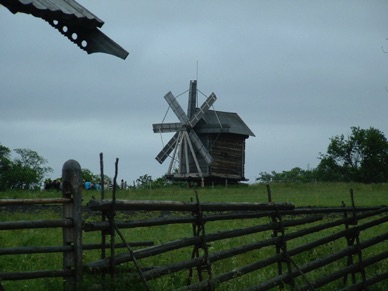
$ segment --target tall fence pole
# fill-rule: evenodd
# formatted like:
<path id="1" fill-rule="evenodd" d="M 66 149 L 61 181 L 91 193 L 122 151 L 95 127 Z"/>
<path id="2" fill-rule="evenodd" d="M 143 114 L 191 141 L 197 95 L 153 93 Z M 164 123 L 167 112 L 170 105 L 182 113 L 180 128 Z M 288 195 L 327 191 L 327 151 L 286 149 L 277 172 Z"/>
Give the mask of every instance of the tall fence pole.
<path id="1" fill-rule="evenodd" d="M 105 183 L 109 184 L 107 183 L 109 182 L 104 180 L 104 163 L 103 154 L 101 151 L 100 156 L 100 170 L 101 188 L 100 199 L 102 202 L 105 198 Z M 107 248 L 106 242 L 106 238 L 108 231 L 104 230 L 102 231 L 101 232 L 101 259 L 104 259 L 106 256 L 106 246 Z M 102 211 L 101 214 L 101 221 L 104 222 L 107 220 L 106 213 L 107 212 Z M 104 269 L 101 273 L 101 277 L 103 282 L 105 282 L 105 271 Z"/>
<path id="2" fill-rule="evenodd" d="M 63 259 L 63 268 L 72 270 L 74 274 L 72 277 L 64 279 L 65 287 L 74 290 L 80 290 L 82 281 L 82 211 L 81 207 L 82 199 L 82 174 L 80 164 L 74 160 L 69 160 L 64 163 L 62 170 L 62 198 L 71 198 L 71 203 L 63 203 L 63 219 L 71 219 L 73 222 L 73 227 L 69 228 L 65 227 L 63 229 L 63 244 L 66 246 L 71 246 L 73 250 L 70 252 L 64 252 Z"/>

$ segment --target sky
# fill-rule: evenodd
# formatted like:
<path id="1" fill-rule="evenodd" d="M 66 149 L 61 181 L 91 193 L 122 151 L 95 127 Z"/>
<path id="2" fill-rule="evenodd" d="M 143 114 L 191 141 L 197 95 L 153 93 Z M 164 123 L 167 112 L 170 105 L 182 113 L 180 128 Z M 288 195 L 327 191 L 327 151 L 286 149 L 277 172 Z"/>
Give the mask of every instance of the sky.
<path id="1" fill-rule="evenodd" d="M 375 127 L 388 136 L 388 52 L 388 12 L 388 1 L 292 1 L 172 0 L 136 1 L 118 0 L 114 2 L 98 0 L 80 0 L 79 3 L 105 22 L 100 30 L 129 52 L 126 61 L 107 54 L 99 53 L 88 55 L 40 18 L 25 14 L 14 14 L 0 5 L 0 144 L 11 149 L 26 148 L 33 150 L 45 158 L 53 169 L 52 178 L 61 177 L 63 163 L 70 159 L 76 159 L 81 166 L 97 174 L 100 170 L 99 153 L 104 153 L 104 172 L 113 178 L 116 158 L 119 158 L 118 179 L 124 179 L 130 184 L 145 173 L 155 179 L 167 173 L 169 161 L 161 165 L 154 159 L 171 136 L 152 133 L 152 123 L 178 122 L 171 109 L 164 120 L 168 107 L 163 97 L 169 90 L 176 96 L 188 90 L 190 81 L 198 79 L 198 89 L 207 96 L 214 92 L 218 98 L 211 109 L 237 113 L 257 136 L 246 139 L 245 175 L 252 184 L 261 172 L 283 171 L 298 167 L 309 170 L 319 164 L 319 153 L 326 153 L 331 137 L 350 134 L 352 125 L 364 128 Z M 178 98 L 178 102 L 186 109 L 187 93 Z M 199 93 L 199 105 L 206 99 Z"/>

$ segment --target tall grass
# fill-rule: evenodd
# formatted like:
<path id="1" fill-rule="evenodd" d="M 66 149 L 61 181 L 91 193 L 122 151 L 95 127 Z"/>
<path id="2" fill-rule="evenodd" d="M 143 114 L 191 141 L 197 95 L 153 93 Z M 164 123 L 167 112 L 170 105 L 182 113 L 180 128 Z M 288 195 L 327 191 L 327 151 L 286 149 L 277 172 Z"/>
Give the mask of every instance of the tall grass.
<path id="1" fill-rule="evenodd" d="M 387 205 L 388 193 L 388 184 L 370 184 L 348 183 L 274 183 L 270 185 L 273 202 L 284 202 L 293 203 L 296 207 L 307 206 L 341 206 L 341 202 L 343 201 L 350 206 L 350 189 L 353 189 L 356 206 L 374 206 Z M 116 198 L 126 200 L 158 200 L 189 201 L 195 198 L 195 192 L 198 192 L 201 202 L 258 202 L 263 203 L 268 202 L 267 187 L 262 184 L 255 184 L 247 186 L 220 186 L 200 188 L 173 187 L 157 188 L 140 188 L 116 191 Z M 52 198 L 61 197 L 61 191 L 11 191 L 0 193 L 0 199 L 35 198 Z M 83 191 L 84 204 L 93 198 L 99 199 L 99 192 L 95 190 Z M 112 195 L 112 191 L 110 190 L 105 192 L 105 199 L 111 199 Z"/>
<path id="2" fill-rule="evenodd" d="M 341 206 L 342 201 L 349 206 L 351 205 L 350 193 L 350 189 L 353 189 L 356 206 L 378 206 L 387 204 L 388 194 L 388 184 L 367 184 L 345 183 L 275 183 L 270 185 L 273 202 L 286 202 L 291 203 L 298 207 L 305 206 L 314 206 L 337 207 Z M 247 186 L 240 186 L 193 188 L 181 188 L 141 189 L 117 190 L 117 199 L 134 200 L 158 200 L 189 201 L 195 198 L 195 192 L 197 192 L 201 202 L 255 202 L 264 203 L 268 202 L 267 187 L 261 183 Z M 97 198 L 99 197 L 97 191 L 84 191 L 84 197 L 86 201 L 93 195 Z M 111 191 L 105 194 L 106 199 L 111 198 Z"/>
<path id="3" fill-rule="evenodd" d="M 272 201 L 293 203 L 296 207 L 307 206 L 341 206 L 342 200 L 346 205 L 351 206 L 350 189 L 353 189 L 356 206 L 374 206 L 387 205 L 388 191 L 388 184 L 365 185 L 361 184 L 331 183 L 312 183 L 308 184 L 271 184 Z M 140 189 L 117 190 L 117 199 L 134 200 L 150 200 L 195 201 L 196 192 L 201 202 L 254 202 L 265 203 L 269 200 L 266 185 L 257 184 L 244 187 L 227 186 L 229 187 Z M 62 244 L 62 234 L 60 229 L 50 229 L 44 230 L 29 229 L 18 231 L 0 231 L 0 248 L 23 246 L 45 246 Z M 62 254 L 36 254 L 30 255 L 0 256 L 0 272 L 52 269 L 60 269 L 62 264 Z M 191 225 L 167 225 L 150 229 L 140 228 L 122 230 L 128 241 L 152 240 L 156 245 L 176 239 L 193 236 Z M 40 211 L 9 211 L 5 207 L 0 208 L 0 221 L 51 219 L 60 219 L 62 210 L 57 211 L 45 206 L 40 206 Z M 245 256 L 240 256 L 217 262 L 212 267 L 214 273 L 221 273 L 231 269 L 240 267 L 261 258 L 274 255 L 274 248 L 265 248 L 260 250 L 252 252 Z M 6 290 L 50 290 L 62 288 L 62 279 L 46 279 L 2 282 Z M 262 270 L 223 284 L 221 290 L 239 290 L 252 285 L 276 275 L 276 267 Z M 209 245 L 209 251 L 214 252 L 228 249 L 251 242 L 270 238 L 271 233 L 259 233 L 259 234 L 214 242 Z M 229 229 L 235 229 L 268 222 L 268 219 L 238 220 L 210 223 L 206 225 L 206 233 L 212 233 Z M 152 283 L 152 290 L 169 290 L 184 285 L 188 272 L 181 272 L 164 277 Z M 191 255 L 191 249 L 177 250 L 173 255 L 163 255 L 140 260 L 140 264 L 146 266 L 165 264 L 181 259 L 189 259 Z M 318 248 L 294 259 L 301 263 L 326 255 L 331 251 L 339 250 L 347 246 L 344 241 L 330 244 L 327 248 Z M 2 193 L 0 198 L 6 199 L 21 198 L 50 198 L 61 197 L 61 192 L 35 192 L 14 191 Z M 140 212 L 127 216 L 118 212 L 116 218 L 120 220 L 130 220 L 143 219 L 153 216 L 167 215 L 159 212 L 153 213 Z M 134 290 L 133 281 L 128 280 L 128 275 L 117 281 L 122 285 L 116 286 L 116 290 Z M 101 239 L 100 232 L 84 233 L 84 243 L 98 243 Z M 86 282 L 85 290 L 101 285 L 98 277 L 86 276 Z M 84 261 L 89 262 L 98 259 L 101 255 L 99 251 L 84 251 Z M 362 239 L 386 231 L 387 223 L 364 233 Z M 93 190 L 83 192 L 83 204 L 92 199 L 99 199 L 99 193 Z M 367 251 L 372 253 L 381 252 L 388 248 L 386 242 Z M 290 241 L 289 247 L 307 243 L 302 240 Z M 326 235 L 324 231 L 308 238 L 312 241 Z M 101 218 L 85 215 L 85 220 L 98 220 Z M 111 199 L 112 192 L 108 190 L 105 194 L 106 199 Z M 379 266 L 388 270 L 386 259 Z M 383 288 L 388 287 L 388 281 L 378 287 Z M 337 289 L 331 285 L 328 289 Z M 123 249 L 116 252 L 127 252 Z M 126 265 L 133 267 L 132 262 Z M 331 266 L 332 269 L 340 266 Z M 315 274 L 310 276 L 319 276 Z"/>

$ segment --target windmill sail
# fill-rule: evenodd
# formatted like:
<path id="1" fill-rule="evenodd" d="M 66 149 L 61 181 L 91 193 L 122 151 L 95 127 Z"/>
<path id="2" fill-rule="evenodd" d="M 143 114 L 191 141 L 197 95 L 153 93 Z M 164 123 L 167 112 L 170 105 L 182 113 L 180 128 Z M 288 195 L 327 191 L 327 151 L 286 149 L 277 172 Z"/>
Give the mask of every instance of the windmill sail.
<path id="1" fill-rule="evenodd" d="M 212 157 L 200 138 L 197 134 L 195 126 L 208 111 L 216 100 L 216 96 L 213 92 L 199 108 L 196 108 L 197 98 L 197 81 L 191 81 L 190 85 L 187 115 L 184 111 L 172 93 L 168 92 L 164 97 L 166 101 L 179 120 L 179 123 L 167 123 L 153 124 L 153 130 L 155 133 L 176 132 L 176 133 L 157 156 L 156 159 L 159 163 L 163 163 L 168 156 L 174 151 L 172 159 L 180 161 L 179 174 L 192 174 L 190 164 L 195 163 L 196 174 L 202 177 L 203 173 L 201 169 L 204 169 L 212 163 Z M 175 159 L 177 152 L 179 157 Z M 169 173 L 171 170 L 171 163 L 170 165 Z"/>
<path id="2" fill-rule="evenodd" d="M 184 124 L 189 124 L 189 120 L 186 114 L 183 110 L 182 108 L 176 100 L 172 93 L 170 92 L 168 92 L 164 97 L 167 102 L 172 109 L 175 114 L 184 126 Z"/>
<path id="3" fill-rule="evenodd" d="M 189 136 L 191 141 L 194 146 L 203 157 L 208 165 L 211 164 L 212 160 L 212 158 L 208 151 L 194 130 L 190 130 L 189 132 Z"/>
<path id="4" fill-rule="evenodd" d="M 191 119 L 190 122 L 194 127 L 197 122 L 198 122 L 209 109 L 217 99 L 216 95 L 213 92 L 206 100 L 199 109 L 194 115 Z"/>
<path id="5" fill-rule="evenodd" d="M 174 148 L 178 138 L 179 134 L 179 132 L 177 132 L 164 147 L 159 153 L 155 159 L 161 164 L 162 164 L 172 151 Z"/>
<path id="6" fill-rule="evenodd" d="M 182 125 L 181 123 L 163 123 L 159 124 L 153 124 L 153 132 L 156 133 L 174 132 L 179 131 L 177 130 L 181 129 Z"/>

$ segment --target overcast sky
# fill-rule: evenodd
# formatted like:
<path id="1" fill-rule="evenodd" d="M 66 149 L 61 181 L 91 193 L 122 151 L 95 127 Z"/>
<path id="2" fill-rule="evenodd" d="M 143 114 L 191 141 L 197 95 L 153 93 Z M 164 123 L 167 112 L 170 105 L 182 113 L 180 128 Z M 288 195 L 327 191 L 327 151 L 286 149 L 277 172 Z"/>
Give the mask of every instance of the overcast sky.
<path id="1" fill-rule="evenodd" d="M 119 158 L 119 178 L 131 182 L 146 173 L 154 178 L 161 177 L 168 169 L 168 161 L 161 165 L 154 159 L 171 135 L 153 134 L 152 124 L 162 122 L 168 106 L 163 97 L 169 90 L 176 96 L 188 90 L 190 80 L 198 79 L 198 90 L 209 96 L 213 91 L 218 97 L 213 109 L 238 113 L 255 135 L 246 141 L 246 176 L 252 183 L 260 172 L 289 170 L 294 167 L 312 168 L 317 166 L 319 153 L 325 153 L 331 136 L 350 133 L 350 126 L 374 127 L 388 135 L 388 56 L 382 49 L 388 50 L 388 1 L 233 1 L 225 0 L 201 1 L 125 1 L 79 0 L 81 4 L 105 22 L 101 30 L 130 53 L 126 60 L 100 53 L 88 55 L 41 19 L 25 14 L 13 14 L 0 5 L 0 143 L 10 149 L 29 148 L 43 156 L 54 170 L 52 177 L 60 177 L 63 163 L 69 159 L 76 159 L 83 167 L 99 174 L 99 153 L 104 152 L 105 173 L 113 178 L 115 158 Z M 185 109 L 187 98 L 187 93 L 177 99 Z M 176 122 L 175 116 L 170 110 L 165 121 Z M 206 98 L 200 95 L 200 105 Z"/>

